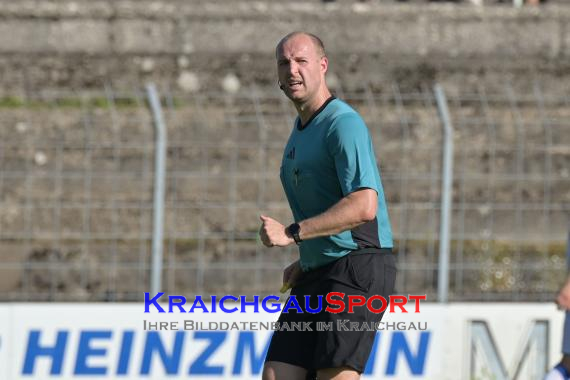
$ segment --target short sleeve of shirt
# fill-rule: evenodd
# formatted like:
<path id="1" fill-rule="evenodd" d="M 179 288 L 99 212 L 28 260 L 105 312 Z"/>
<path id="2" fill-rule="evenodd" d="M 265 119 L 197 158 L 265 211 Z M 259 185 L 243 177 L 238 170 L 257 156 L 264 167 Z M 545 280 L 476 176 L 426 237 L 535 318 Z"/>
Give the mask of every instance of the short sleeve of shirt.
<path id="1" fill-rule="evenodd" d="M 334 160 L 335 168 L 344 197 L 345 196 L 361 188 L 369 188 L 374 189 L 378 194 L 379 190 L 375 174 L 376 163 L 371 141 L 368 130 L 363 120 L 355 113 L 347 113 L 336 117 L 327 134 L 326 138 L 327 148 Z"/>

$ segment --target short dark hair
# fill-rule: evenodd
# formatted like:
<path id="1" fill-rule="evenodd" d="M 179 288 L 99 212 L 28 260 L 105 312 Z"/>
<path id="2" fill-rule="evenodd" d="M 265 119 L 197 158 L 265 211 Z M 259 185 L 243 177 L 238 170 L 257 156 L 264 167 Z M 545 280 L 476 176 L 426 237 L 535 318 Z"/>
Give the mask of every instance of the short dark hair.
<path id="1" fill-rule="evenodd" d="M 295 31 L 290 33 L 283 37 L 277 45 L 276 50 L 276 57 L 279 50 L 282 45 L 290 39 L 295 36 L 300 35 L 305 35 L 309 37 L 313 42 L 317 50 L 321 57 L 325 57 L 326 55 L 324 44 L 321 39 L 317 36 L 311 33 L 302 31 Z"/>

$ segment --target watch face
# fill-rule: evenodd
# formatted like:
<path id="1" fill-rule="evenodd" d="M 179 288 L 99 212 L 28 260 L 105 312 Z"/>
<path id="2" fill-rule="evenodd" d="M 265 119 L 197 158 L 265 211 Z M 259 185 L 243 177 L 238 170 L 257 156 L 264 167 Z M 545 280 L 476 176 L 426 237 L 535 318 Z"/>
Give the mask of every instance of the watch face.
<path id="1" fill-rule="evenodd" d="M 300 228 L 299 224 L 295 223 L 293 223 L 288 227 L 289 233 L 290 233 L 297 244 L 300 244 L 301 240 L 299 235 L 300 229 Z"/>
<path id="2" fill-rule="evenodd" d="M 300 228 L 299 224 L 295 223 L 289 226 L 289 230 L 292 235 L 298 235 L 300 230 Z"/>

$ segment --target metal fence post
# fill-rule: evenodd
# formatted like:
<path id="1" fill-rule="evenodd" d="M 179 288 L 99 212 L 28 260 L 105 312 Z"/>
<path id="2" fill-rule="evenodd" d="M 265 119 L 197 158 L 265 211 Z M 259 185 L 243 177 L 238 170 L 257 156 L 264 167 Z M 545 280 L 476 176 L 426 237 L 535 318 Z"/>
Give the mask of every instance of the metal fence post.
<path id="1" fill-rule="evenodd" d="M 449 284 L 450 238 L 451 212 L 452 212 L 453 156 L 454 149 L 453 144 L 453 128 L 450 117 L 445 94 L 441 85 L 436 84 L 434 88 L 435 95 L 438 108 L 438 113 L 443 125 L 443 157 L 442 180 L 440 230 L 439 261 L 438 270 L 438 302 L 444 303 L 448 301 Z"/>
<path id="2" fill-rule="evenodd" d="M 155 168 L 154 179 L 153 216 L 152 255 L 151 278 L 151 293 L 156 294 L 161 290 L 162 280 L 163 242 L 164 222 L 165 184 L 167 135 L 160 100 L 155 85 L 151 83 L 146 85 L 147 94 L 153 118 L 155 130 Z"/>

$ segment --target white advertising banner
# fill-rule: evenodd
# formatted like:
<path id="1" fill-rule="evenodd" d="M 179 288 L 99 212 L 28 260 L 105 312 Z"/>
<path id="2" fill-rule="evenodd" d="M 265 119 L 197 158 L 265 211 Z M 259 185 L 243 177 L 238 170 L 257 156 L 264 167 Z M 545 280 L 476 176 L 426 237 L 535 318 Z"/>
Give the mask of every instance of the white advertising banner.
<path id="1" fill-rule="evenodd" d="M 12 380 L 29 379 L 197 379 L 260 379 L 265 354 L 272 331 L 271 323 L 277 320 L 278 314 L 265 311 L 262 307 L 247 306 L 246 311 L 229 313 L 213 309 L 212 304 L 205 304 L 208 314 L 199 309 L 190 314 L 186 306 L 184 314 L 175 305 L 171 314 L 167 305 L 162 305 L 166 313 L 160 313 L 153 305 L 146 314 L 143 304 L 3 304 L 0 308 L 0 378 Z M 509 379 L 537 379 L 560 358 L 563 319 L 564 314 L 549 304 L 482 303 L 441 305 L 422 303 L 418 314 L 412 307 L 407 307 L 408 313 L 386 313 L 382 325 L 377 326 L 377 337 L 363 379 L 474 379 L 482 378 Z"/>

